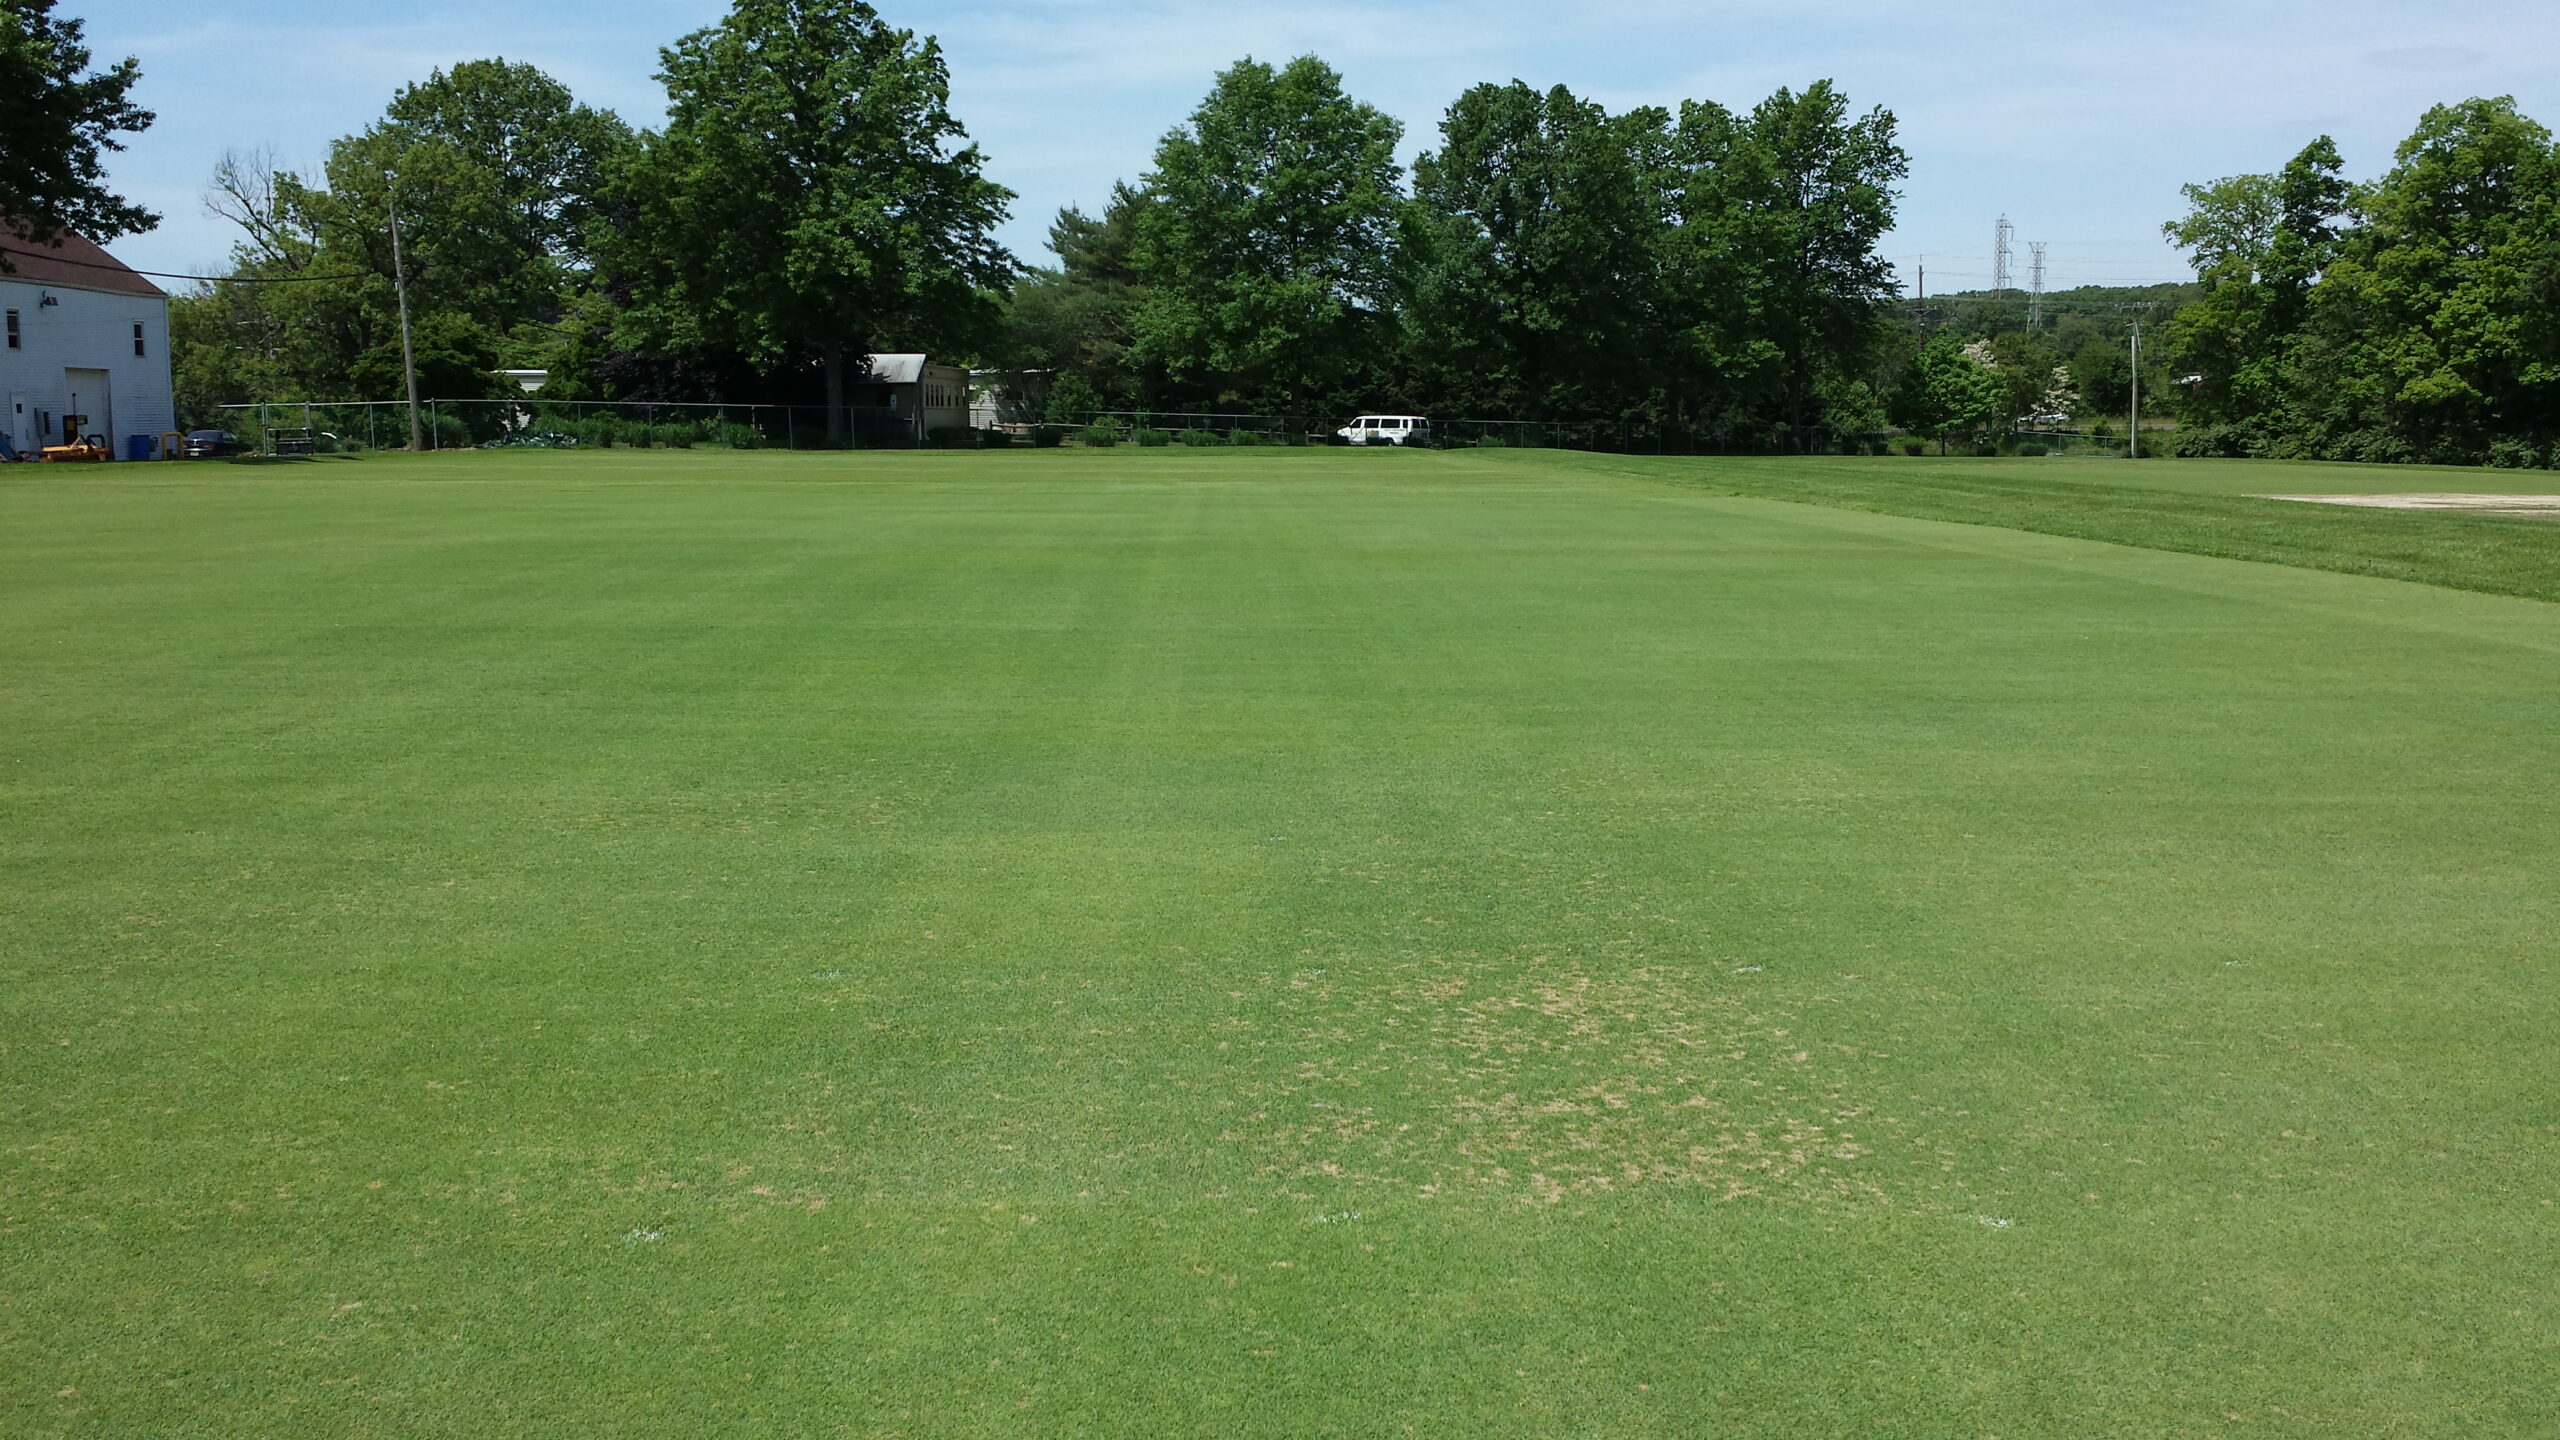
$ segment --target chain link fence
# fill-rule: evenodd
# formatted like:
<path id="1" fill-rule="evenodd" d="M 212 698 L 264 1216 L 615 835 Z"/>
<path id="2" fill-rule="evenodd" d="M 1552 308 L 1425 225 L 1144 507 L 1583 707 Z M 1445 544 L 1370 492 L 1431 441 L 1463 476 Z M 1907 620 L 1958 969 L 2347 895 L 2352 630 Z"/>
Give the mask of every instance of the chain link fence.
<path id="1" fill-rule="evenodd" d="M 830 440 L 827 407 L 724 403 L 545 400 L 435 399 L 419 402 L 420 440 L 429 449 L 492 448 L 903 448 L 925 443 L 912 412 L 843 406 L 844 440 Z M 220 406 L 222 424 L 246 446 L 270 453 L 322 453 L 408 446 L 409 419 L 406 401 L 272 402 Z"/>
<path id="2" fill-rule="evenodd" d="M 433 399 L 420 404 L 421 437 L 427 448 L 763 448 L 790 449 L 991 448 L 1058 445 L 1219 446 L 1341 444 L 1341 416 L 1132 410 L 1072 412 L 1039 424 L 924 429 L 911 411 L 844 406 L 842 441 L 830 439 L 827 407 L 759 404 L 550 400 L 529 396 L 515 399 Z M 2022 431 L 1967 441 L 1924 439 L 1901 431 L 1692 423 L 1653 420 L 1539 421 L 1457 418 L 1432 420 L 1427 443 L 1434 448 L 1546 448 L 1643 455 L 2124 454 L 2124 439 L 2107 426 Z M 405 401 L 325 403 L 273 402 L 221 406 L 224 424 L 247 448 L 277 455 L 405 447 L 410 439 Z M 2146 433 L 2145 450 L 2166 454 L 2166 437 Z"/>

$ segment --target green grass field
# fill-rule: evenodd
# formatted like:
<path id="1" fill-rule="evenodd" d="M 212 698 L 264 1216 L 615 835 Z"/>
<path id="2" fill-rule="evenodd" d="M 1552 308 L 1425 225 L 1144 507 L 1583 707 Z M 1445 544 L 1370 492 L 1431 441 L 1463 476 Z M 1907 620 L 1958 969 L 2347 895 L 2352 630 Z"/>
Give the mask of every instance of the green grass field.
<path id="1" fill-rule="evenodd" d="M 2484 488 L 2329 467 L 2271 482 L 2165 464 L 1637 461 L 1530 453 L 1086 452 L 840 456 L 631 451 L 5 474 L 0 511 L 0 1435 L 36 1437 L 2548 1436 L 2560 1430 L 2560 804 L 2560 607 L 2472 581 L 2555 572 L 2560 526 L 2436 516 L 2298 514 L 2280 540 L 2327 570 L 2198 555 L 2248 489 Z M 2004 527 L 2082 485 L 2093 515 L 2142 488 L 2148 549 Z M 2362 535 L 2434 585 L 2352 575 Z"/>

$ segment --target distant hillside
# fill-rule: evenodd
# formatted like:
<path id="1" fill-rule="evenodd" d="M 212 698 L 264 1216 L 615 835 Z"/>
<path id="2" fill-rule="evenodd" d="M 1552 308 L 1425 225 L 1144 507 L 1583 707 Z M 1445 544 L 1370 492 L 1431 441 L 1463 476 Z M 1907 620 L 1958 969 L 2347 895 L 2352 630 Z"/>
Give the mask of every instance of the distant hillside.
<path id="1" fill-rule="evenodd" d="M 2097 330 L 2116 331 L 2132 320 L 2165 321 L 2181 307 L 2201 297 L 2202 287 L 2193 281 L 2138 286 L 2085 286 L 2045 293 L 2042 305 L 2044 331 L 2057 334 Z M 2025 330 L 2030 300 L 2023 290 L 2003 292 L 1980 290 L 1929 295 L 1924 309 L 1928 329 L 1972 338 Z M 1915 297 L 1907 297 L 1899 304 L 1903 314 L 1922 319 L 1923 306 Z"/>

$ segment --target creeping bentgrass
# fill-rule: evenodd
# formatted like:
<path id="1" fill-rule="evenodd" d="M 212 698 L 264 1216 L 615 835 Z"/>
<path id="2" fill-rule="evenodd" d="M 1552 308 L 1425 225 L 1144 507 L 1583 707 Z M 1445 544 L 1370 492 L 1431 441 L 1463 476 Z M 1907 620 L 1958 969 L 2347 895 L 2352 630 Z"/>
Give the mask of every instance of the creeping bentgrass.
<path id="1" fill-rule="evenodd" d="M 1722 492 L 1850 502 L 1942 466 L 1271 450 L 833 456 L 706 452 L 394 457 L 266 468 L 10 470 L 0 501 L 0 1434 L 38 1436 L 1946 1436 L 2548 1434 L 2560 1396 L 2560 1112 L 2553 1107 L 2560 608 L 2527 599 Z M 2505 574 L 2548 574 L 2560 526 L 2499 542 Z M 2065 464 L 1929 502 L 2061 512 L 2068 497 L 1989 493 Z"/>

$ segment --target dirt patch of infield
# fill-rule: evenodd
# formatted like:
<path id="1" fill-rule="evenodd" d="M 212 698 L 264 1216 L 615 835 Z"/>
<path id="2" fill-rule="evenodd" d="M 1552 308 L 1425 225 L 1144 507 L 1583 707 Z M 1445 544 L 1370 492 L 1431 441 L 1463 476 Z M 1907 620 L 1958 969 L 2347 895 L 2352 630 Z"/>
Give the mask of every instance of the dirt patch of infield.
<path id="1" fill-rule="evenodd" d="M 2476 514 L 2551 518 L 2560 519 L 2560 495 L 2481 494 L 2477 493 L 2387 493 L 2379 494 L 2271 494 L 2258 497 L 2290 501 L 2394 509 L 2459 512 Z"/>

